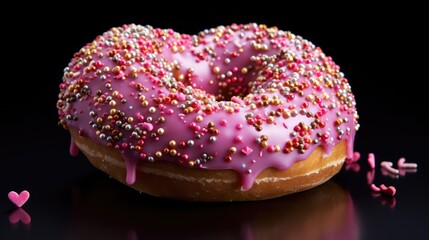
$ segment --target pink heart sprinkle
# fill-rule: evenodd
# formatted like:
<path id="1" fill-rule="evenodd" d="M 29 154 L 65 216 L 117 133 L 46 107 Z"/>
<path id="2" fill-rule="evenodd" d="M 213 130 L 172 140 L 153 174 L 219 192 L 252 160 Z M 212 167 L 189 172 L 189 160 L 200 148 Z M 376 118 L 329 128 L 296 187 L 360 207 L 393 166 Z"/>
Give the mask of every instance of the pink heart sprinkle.
<path id="1" fill-rule="evenodd" d="M 17 207 L 21 207 L 26 203 L 30 196 L 30 193 L 27 191 L 25 190 L 18 194 L 14 191 L 9 192 L 8 197 L 12 203 L 14 203 Z"/>
<path id="2" fill-rule="evenodd" d="M 24 224 L 28 224 L 31 222 L 31 218 L 29 214 L 24 210 L 22 208 L 18 208 L 9 215 L 9 222 L 13 224 L 14 224 L 20 221 L 24 223 Z"/>

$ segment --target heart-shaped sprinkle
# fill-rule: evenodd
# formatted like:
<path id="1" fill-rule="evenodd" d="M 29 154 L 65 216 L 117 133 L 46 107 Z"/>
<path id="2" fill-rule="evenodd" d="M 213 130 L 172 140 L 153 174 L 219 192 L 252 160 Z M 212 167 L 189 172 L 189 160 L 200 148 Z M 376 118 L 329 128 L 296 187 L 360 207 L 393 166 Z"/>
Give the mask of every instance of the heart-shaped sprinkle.
<path id="1" fill-rule="evenodd" d="M 31 222 L 31 218 L 29 214 L 23 209 L 22 208 L 18 208 L 9 215 L 9 222 L 12 224 L 14 224 L 20 221 L 24 223 L 24 224 L 28 224 Z"/>
<path id="2" fill-rule="evenodd" d="M 26 203 L 30 196 L 30 194 L 28 191 L 24 190 L 19 194 L 14 191 L 9 192 L 8 197 L 12 203 L 14 203 L 17 207 L 21 207 Z"/>

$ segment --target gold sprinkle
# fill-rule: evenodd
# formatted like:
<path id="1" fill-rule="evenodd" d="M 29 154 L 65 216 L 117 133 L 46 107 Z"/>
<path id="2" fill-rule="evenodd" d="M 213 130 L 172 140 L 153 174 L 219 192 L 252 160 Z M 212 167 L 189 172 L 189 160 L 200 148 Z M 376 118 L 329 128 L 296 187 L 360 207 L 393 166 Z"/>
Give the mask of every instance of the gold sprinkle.
<path id="1" fill-rule="evenodd" d="M 237 151 L 236 147 L 232 147 L 230 148 L 229 149 L 230 154 L 231 153 L 235 153 Z"/>
<path id="2" fill-rule="evenodd" d="M 220 68 L 218 67 L 214 67 L 213 70 L 213 72 L 217 74 L 218 73 L 220 72 Z"/>
<path id="3" fill-rule="evenodd" d="M 164 129 L 163 128 L 159 128 L 157 131 L 158 134 L 160 135 L 164 134 Z"/>

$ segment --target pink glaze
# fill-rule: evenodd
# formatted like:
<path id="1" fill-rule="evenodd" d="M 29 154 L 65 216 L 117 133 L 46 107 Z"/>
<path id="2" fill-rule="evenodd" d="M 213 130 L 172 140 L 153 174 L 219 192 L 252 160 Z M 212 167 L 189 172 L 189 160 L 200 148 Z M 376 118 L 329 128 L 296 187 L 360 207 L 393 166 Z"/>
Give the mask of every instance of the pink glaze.
<path id="1" fill-rule="evenodd" d="M 72 139 L 74 138 L 71 138 L 69 151 L 71 156 L 77 156 L 79 152 L 79 149 L 76 144 L 74 140 Z"/>
<path id="2" fill-rule="evenodd" d="M 65 71 L 57 105 L 61 124 L 65 127 L 80 130 L 83 136 L 118 150 L 125 157 L 127 172 L 127 183 L 134 184 L 136 166 L 140 162 L 169 161 L 186 167 L 217 170 L 232 169 L 241 174 L 243 191 L 249 189 L 260 172 L 269 167 L 285 170 L 297 161 L 305 159 L 320 145 L 328 155 L 335 144 L 343 140 L 347 142 L 347 156 L 353 159 L 353 144 L 355 133 L 359 126 L 354 97 L 349 84 L 337 65 L 318 48 L 308 41 L 291 33 L 255 24 L 223 26 L 203 31 L 196 36 L 181 35 L 169 29 L 165 30 L 131 24 L 109 30 L 76 53 Z"/>
<path id="3" fill-rule="evenodd" d="M 345 161 L 347 163 L 353 163 L 359 161 L 360 157 L 361 156 L 359 152 L 355 152 L 354 151 L 353 156 L 352 158 L 346 158 Z"/>

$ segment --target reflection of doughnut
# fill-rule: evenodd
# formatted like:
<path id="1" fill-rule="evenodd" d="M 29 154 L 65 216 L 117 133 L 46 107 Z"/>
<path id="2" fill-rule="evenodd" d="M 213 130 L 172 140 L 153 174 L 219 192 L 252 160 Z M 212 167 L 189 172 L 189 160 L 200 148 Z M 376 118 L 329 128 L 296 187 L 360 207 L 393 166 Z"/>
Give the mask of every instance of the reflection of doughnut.
<path id="1" fill-rule="evenodd" d="M 351 157 L 355 132 L 358 126 L 354 99 L 348 82 L 333 61 L 312 44 L 295 35 L 262 25 L 248 24 L 217 28 L 205 31 L 193 37 L 176 33 L 172 31 L 132 25 L 111 29 L 76 53 L 65 72 L 58 103 L 60 121 L 71 133 L 77 145 L 94 165 L 120 181 L 151 195 L 191 200 L 215 201 L 267 199 L 307 189 L 322 183 L 339 171 L 347 155 Z"/>
<path id="2" fill-rule="evenodd" d="M 222 203 L 197 203 L 181 202 L 157 199 L 143 195 L 139 195 L 103 178 L 97 174 L 85 179 L 74 188 L 73 211 L 70 233 L 70 239 L 119 239 L 131 232 L 141 239 L 321 239 L 358 239 L 359 226 L 352 200 L 348 192 L 331 180 L 320 186 L 311 190 L 271 200 L 259 202 L 246 202 L 230 204 Z M 212 227 L 215 222 L 217 227 Z"/>

